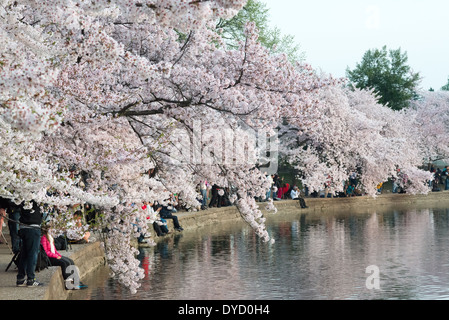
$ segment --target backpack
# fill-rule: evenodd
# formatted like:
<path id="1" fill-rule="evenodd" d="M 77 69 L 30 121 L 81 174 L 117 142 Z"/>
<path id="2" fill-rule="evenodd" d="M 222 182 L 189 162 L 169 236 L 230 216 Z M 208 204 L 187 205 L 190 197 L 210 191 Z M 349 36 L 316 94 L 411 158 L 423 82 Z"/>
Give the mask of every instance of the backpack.
<path id="1" fill-rule="evenodd" d="M 54 239 L 54 243 L 56 250 L 67 250 L 67 245 L 68 241 L 66 237 L 62 235 Z"/>
<path id="2" fill-rule="evenodd" d="M 40 245 L 40 249 L 38 254 L 36 266 L 35 270 L 38 272 L 51 266 L 50 260 L 49 259 L 42 245 Z"/>

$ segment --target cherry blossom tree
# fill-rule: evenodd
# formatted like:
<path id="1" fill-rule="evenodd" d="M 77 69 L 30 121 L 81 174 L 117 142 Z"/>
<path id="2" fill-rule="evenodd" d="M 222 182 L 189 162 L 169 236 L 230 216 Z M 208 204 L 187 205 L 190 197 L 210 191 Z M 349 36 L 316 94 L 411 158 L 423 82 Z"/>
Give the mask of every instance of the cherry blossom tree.
<path id="1" fill-rule="evenodd" d="M 350 90 L 339 85 L 321 90 L 321 102 L 315 109 L 314 113 L 306 113 L 297 121 L 291 121 L 284 126 L 280 133 L 284 153 L 303 175 L 302 179 L 311 191 L 322 189 L 325 182 L 331 177 L 331 192 L 342 192 L 344 184 L 352 170 L 359 170 L 361 187 L 367 194 L 375 196 L 377 183 L 386 181 L 392 177 L 397 178 L 399 173 L 408 175 L 407 191 L 411 193 L 426 193 L 428 189 L 425 182 L 430 179 L 429 173 L 418 169 L 422 164 L 423 159 L 421 151 L 412 134 L 414 130 L 416 119 L 405 112 L 394 111 L 378 103 L 376 96 L 372 91 L 358 90 Z"/>
<path id="2" fill-rule="evenodd" d="M 60 214 L 67 205 L 87 202 L 100 207 L 103 213 L 102 227 L 108 231 L 105 241 L 106 254 L 112 270 L 135 292 L 142 274 L 130 244 L 131 239 L 146 230 L 145 217 L 139 207 L 141 200 L 165 202 L 170 193 L 179 193 L 186 205 L 198 204 L 196 186 L 202 178 L 233 190 L 231 197 L 243 217 L 265 241 L 271 240 L 264 226 L 264 218 L 254 199 L 265 194 L 268 184 L 254 161 L 241 161 L 241 155 L 254 157 L 258 150 L 249 140 L 237 144 L 248 130 L 271 133 L 282 119 L 315 106 L 320 88 L 334 81 L 317 77 L 310 66 L 290 63 L 285 55 L 273 56 L 257 42 L 257 31 L 252 23 L 247 26 L 245 39 L 237 50 L 228 50 L 213 26 L 216 19 L 232 17 L 246 1 L 194 1 L 164 0 L 147 2 L 137 1 L 49 1 L 4 1 L 0 3 L 0 34 L 3 46 L 0 52 L 1 62 L 0 124 L 2 145 L 8 152 L 2 153 L 1 194 L 17 202 L 33 200 L 53 206 Z M 218 141 L 230 141 L 229 158 L 217 153 L 215 147 Z M 73 172 L 86 174 L 87 179 L 74 178 Z M 196 136 L 198 132 L 216 132 L 208 136 Z M 188 35 L 182 42 L 177 31 Z M 221 131 L 223 127 L 230 128 L 226 134 Z M 52 216 L 53 223 L 59 216 Z"/>
<path id="3" fill-rule="evenodd" d="M 437 160 L 445 160 L 449 159 L 449 145 L 444 141 L 448 135 L 449 125 L 449 94 L 445 91 L 438 91 L 436 92 L 420 92 L 420 99 L 412 102 L 411 106 L 407 111 L 407 116 L 415 119 L 414 132 L 415 141 L 419 146 L 423 155 L 424 161 L 430 163 Z"/>

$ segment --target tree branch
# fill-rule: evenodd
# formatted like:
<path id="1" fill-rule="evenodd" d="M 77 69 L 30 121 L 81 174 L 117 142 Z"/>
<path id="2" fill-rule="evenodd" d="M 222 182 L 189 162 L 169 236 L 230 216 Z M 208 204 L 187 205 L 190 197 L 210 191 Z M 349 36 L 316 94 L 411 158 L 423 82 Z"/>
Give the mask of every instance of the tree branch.
<path id="1" fill-rule="evenodd" d="M 173 63 L 172 67 L 174 67 L 182 58 L 187 50 L 187 47 L 194 33 L 195 32 L 191 31 L 190 32 L 184 44 L 181 48 L 181 50 L 180 48 L 181 54 L 177 60 Z"/>

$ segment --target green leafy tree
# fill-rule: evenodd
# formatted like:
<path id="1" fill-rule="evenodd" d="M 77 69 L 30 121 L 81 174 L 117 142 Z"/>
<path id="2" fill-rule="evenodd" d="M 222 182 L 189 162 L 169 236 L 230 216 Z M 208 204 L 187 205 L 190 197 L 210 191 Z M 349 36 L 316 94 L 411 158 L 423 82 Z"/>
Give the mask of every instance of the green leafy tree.
<path id="1" fill-rule="evenodd" d="M 270 50 L 273 54 L 281 53 L 285 53 L 291 62 L 304 60 L 304 53 L 300 51 L 300 46 L 295 43 L 294 36 L 290 35 L 283 35 L 278 27 L 271 28 L 269 25 L 269 11 L 264 3 L 256 0 L 249 0 L 243 9 L 235 16 L 231 19 L 228 20 L 220 19 L 216 27 L 222 30 L 222 37 L 226 42 L 230 49 L 239 47 L 239 42 L 245 40 L 244 30 L 247 22 L 254 22 L 259 31 L 259 40 L 261 44 Z"/>
<path id="2" fill-rule="evenodd" d="M 441 86 L 441 90 L 445 91 L 449 91 L 449 78 L 448 76 L 448 80 L 447 84 L 442 87 Z"/>
<path id="3" fill-rule="evenodd" d="M 402 53 L 400 48 L 396 50 L 388 50 L 385 45 L 381 50 L 376 49 L 367 51 L 364 55 L 361 62 L 357 64 L 354 70 L 347 68 L 346 73 L 348 78 L 355 87 L 363 89 L 374 89 L 375 93 L 379 96 L 379 102 L 390 107 L 394 110 L 399 110 L 408 107 L 410 100 L 418 98 L 417 87 L 421 80 L 420 74 L 412 71 L 410 66 L 407 65 L 408 58 L 406 52 Z"/>

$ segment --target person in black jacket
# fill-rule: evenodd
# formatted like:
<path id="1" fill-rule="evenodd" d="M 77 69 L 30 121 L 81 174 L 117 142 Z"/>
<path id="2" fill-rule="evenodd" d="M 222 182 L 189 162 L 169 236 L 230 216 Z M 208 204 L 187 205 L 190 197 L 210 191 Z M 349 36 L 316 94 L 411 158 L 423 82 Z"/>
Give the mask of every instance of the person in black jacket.
<path id="1" fill-rule="evenodd" d="M 212 187 L 211 192 L 212 196 L 211 200 L 209 204 L 209 207 L 215 207 L 215 206 L 219 208 L 222 206 L 224 198 L 224 193 L 220 192 L 220 190 L 224 190 L 225 189 L 215 184 Z"/>
<path id="2" fill-rule="evenodd" d="M 161 218 L 166 220 L 169 219 L 173 219 L 174 229 L 178 231 L 182 231 L 184 230 L 180 225 L 178 219 L 178 217 L 172 214 L 172 209 L 168 207 L 170 206 L 164 205 L 162 205 L 159 213 Z"/>
<path id="3" fill-rule="evenodd" d="M 40 250 L 41 226 L 43 216 L 39 206 L 33 199 L 31 202 L 33 208 L 27 209 L 24 205 L 22 208 L 20 218 L 20 223 L 19 236 L 22 241 L 22 245 L 19 257 L 17 280 L 16 285 L 21 287 L 25 286 L 30 287 L 42 286 L 43 284 L 36 280 L 35 275 L 35 271 L 38 254 Z M 25 275 L 27 278 L 25 281 Z"/>

